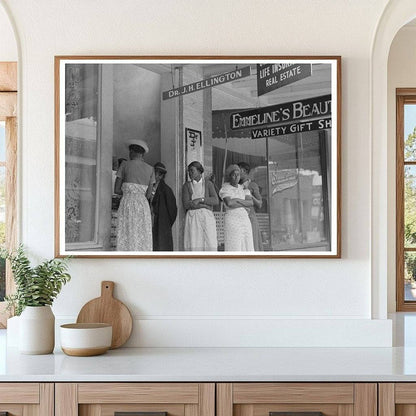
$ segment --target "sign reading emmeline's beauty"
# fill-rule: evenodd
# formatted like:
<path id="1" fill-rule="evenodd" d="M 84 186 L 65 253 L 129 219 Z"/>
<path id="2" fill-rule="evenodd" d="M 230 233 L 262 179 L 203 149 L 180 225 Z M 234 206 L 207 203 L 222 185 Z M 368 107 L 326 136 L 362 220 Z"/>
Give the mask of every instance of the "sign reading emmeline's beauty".
<path id="1" fill-rule="evenodd" d="M 312 64 L 302 64 L 281 63 L 277 64 L 257 64 L 257 78 L 258 96 L 262 95 L 305 78 L 311 76 L 312 72 Z"/>
<path id="2" fill-rule="evenodd" d="M 264 125 L 270 125 L 285 122 L 318 118 L 331 115 L 331 95 L 326 95 L 303 100 L 299 100 L 287 103 L 258 108 L 253 110 L 238 112 L 231 115 L 230 125 L 233 130 L 238 129 L 242 129 Z"/>

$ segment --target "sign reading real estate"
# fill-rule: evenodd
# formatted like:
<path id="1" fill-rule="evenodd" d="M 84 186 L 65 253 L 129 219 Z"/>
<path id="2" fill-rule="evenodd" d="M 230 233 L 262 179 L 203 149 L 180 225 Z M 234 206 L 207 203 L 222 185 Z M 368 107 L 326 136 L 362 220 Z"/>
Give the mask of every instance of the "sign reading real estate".
<path id="1" fill-rule="evenodd" d="M 331 122 L 331 117 L 315 120 L 303 122 L 291 123 L 273 127 L 267 127 L 256 129 L 251 130 L 251 138 L 254 139 L 279 136 L 296 133 L 303 132 L 307 132 L 311 131 L 318 130 L 330 129 L 332 125 Z"/>
<path id="2" fill-rule="evenodd" d="M 256 128 L 260 126 L 271 126 L 283 124 L 303 122 L 308 120 L 325 118 L 331 116 L 331 94 L 327 95 L 300 100 L 244 111 L 230 114 L 230 125 L 232 130 L 252 128 Z"/>
<path id="3" fill-rule="evenodd" d="M 257 64 L 257 84 L 258 96 L 262 95 L 305 78 L 311 76 L 312 72 L 312 64 L 300 64 L 282 63 L 280 64 Z"/>
<path id="4" fill-rule="evenodd" d="M 210 88 L 246 77 L 251 74 L 250 67 L 249 66 L 238 69 L 208 78 L 189 84 L 163 92 L 162 95 L 163 100 L 164 100 L 195 92 L 202 90 L 206 88 Z"/>

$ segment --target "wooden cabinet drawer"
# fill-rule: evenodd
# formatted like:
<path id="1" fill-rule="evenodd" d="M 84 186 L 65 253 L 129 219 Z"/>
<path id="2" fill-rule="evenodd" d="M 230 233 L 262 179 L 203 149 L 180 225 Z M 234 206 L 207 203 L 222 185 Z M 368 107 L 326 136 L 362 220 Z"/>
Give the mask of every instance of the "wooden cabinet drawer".
<path id="1" fill-rule="evenodd" d="M 379 416 L 392 416 L 396 415 L 401 416 L 412 416 L 416 415 L 416 383 L 379 383 Z"/>
<path id="2" fill-rule="evenodd" d="M 46 416 L 54 416 L 54 385 L 51 383 L 0 383 L 0 414 L 3 412 L 11 416 L 35 416 L 39 415 Z"/>
<path id="3" fill-rule="evenodd" d="M 284 412 L 286 416 L 296 416 L 300 413 L 312 413 L 320 412 L 325 416 L 377 416 L 377 385 L 373 383 L 219 383 L 217 387 L 217 416 L 270 416 L 274 412 Z"/>
<path id="4" fill-rule="evenodd" d="M 215 383 L 57 383 L 55 387 L 55 416 L 113 416 L 117 412 L 140 412 L 149 413 L 166 412 L 166 416 L 215 416 Z"/>

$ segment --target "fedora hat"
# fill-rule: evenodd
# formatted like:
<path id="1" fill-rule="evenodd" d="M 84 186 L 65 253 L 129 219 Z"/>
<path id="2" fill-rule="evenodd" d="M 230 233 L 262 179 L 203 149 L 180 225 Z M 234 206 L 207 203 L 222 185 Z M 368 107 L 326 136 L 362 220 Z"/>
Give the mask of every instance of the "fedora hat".
<path id="1" fill-rule="evenodd" d="M 142 140 L 138 139 L 128 139 L 126 142 L 126 146 L 128 147 L 131 145 L 136 145 L 141 147 L 144 149 L 145 153 L 147 153 L 149 152 L 149 148 L 146 142 Z"/>

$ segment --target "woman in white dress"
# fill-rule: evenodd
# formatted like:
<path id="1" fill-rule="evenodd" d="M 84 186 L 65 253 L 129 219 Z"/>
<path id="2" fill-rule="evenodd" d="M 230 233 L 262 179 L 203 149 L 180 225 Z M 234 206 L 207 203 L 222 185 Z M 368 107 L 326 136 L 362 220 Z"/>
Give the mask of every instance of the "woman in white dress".
<path id="1" fill-rule="evenodd" d="M 144 162 L 143 157 L 149 150 L 147 144 L 141 140 L 131 140 L 128 142 L 129 148 L 129 160 L 122 162 L 117 172 L 115 187 L 115 194 L 122 195 L 118 212 L 117 235 L 117 251 L 152 251 L 152 224 L 150 207 L 147 198 L 147 193 L 155 181 L 154 171 L 151 165 Z"/>
<path id="2" fill-rule="evenodd" d="M 218 197 L 213 184 L 211 181 L 205 181 L 203 175 L 204 169 L 200 162 L 194 161 L 188 165 L 188 172 L 190 180 L 183 185 L 182 192 L 182 203 L 186 211 L 184 235 L 184 247 L 185 251 L 217 251 L 218 242 L 217 244 L 216 222 L 213 213 L 213 207 L 219 203 Z"/>
<path id="3" fill-rule="evenodd" d="M 239 183 L 240 179 L 240 169 L 238 165 L 230 165 L 227 169 L 225 175 L 225 179 L 229 182 L 225 182 L 221 188 L 219 194 L 225 205 L 226 209 L 224 220 L 224 245 L 225 251 L 254 251 L 252 228 L 247 210 L 254 205 L 249 191 L 245 190 Z"/>

